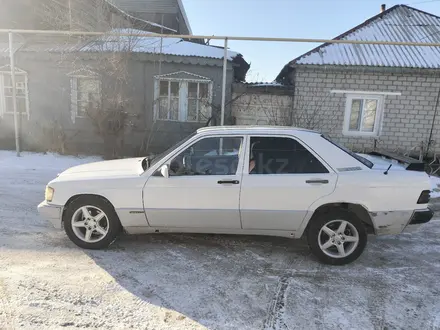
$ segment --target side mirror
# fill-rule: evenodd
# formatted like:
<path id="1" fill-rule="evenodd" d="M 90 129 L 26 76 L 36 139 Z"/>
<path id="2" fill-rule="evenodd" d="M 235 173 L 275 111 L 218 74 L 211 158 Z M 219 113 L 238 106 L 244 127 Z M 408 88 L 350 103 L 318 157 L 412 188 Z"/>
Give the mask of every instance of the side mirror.
<path id="1" fill-rule="evenodd" d="M 168 178 L 169 178 L 169 166 L 170 165 L 166 164 L 164 165 L 160 168 L 160 172 L 163 177 Z"/>

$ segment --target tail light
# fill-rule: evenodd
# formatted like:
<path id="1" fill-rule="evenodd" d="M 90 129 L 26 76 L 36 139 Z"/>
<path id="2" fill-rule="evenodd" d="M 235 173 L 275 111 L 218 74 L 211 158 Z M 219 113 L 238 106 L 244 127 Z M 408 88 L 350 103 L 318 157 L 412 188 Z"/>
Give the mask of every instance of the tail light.
<path id="1" fill-rule="evenodd" d="M 429 202 L 430 198 L 430 190 L 424 190 L 420 195 L 419 200 L 418 198 L 417 204 L 427 204 Z"/>

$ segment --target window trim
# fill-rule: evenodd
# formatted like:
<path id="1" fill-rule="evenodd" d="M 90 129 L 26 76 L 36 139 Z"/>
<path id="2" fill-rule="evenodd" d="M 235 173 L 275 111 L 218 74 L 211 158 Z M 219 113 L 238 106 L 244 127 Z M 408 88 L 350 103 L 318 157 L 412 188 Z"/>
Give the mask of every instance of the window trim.
<path id="1" fill-rule="evenodd" d="M 344 115 L 343 129 L 342 133 L 346 136 L 371 137 L 375 137 L 379 136 L 381 131 L 382 127 L 384 104 L 384 95 L 376 94 L 351 93 L 346 95 L 346 103 Z M 377 100 L 377 106 L 375 119 L 373 128 L 372 132 L 357 131 L 353 131 L 349 129 L 352 106 L 353 99 L 372 100 L 370 99 Z M 361 113 L 361 119 L 363 116 L 363 107 Z"/>
<path id="2" fill-rule="evenodd" d="M 4 115 L 14 115 L 14 111 L 6 111 L 6 100 L 5 87 L 4 76 L 11 76 L 11 71 L 6 70 L 11 66 L 7 65 L 0 68 L 0 118 L 4 117 Z M 27 116 L 28 121 L 30 118 L 30 112 L 29 89 L 29 82 L 28 73 L 20 68 L 16 67 L 15 70 L 15 76 L 24 76 L 24 95 L 23 99 L 25 100 L 25 107 L 26 111 L 21 113 L 22 116 Z M 17 99 L 21 97 L 17 97 Z"/>
<path id="3" fill-rule="evenodd" d="M 252 177 L 280 176 L 295 175 L 295 176 L 302 175 L 326 175 L 338 173 L 313 149 L 309 145 L 299 138 L 295 136 L 287 134 L 248 134 L 246 140 L 246 147 L 245 162 L 243 166 L 243 174 Z M 328 173 L 293 173 L 275 174 L 253 175 L 249 174 L 249 169 L 251 141 L 251 137 L 268 137 L 289 138 L 295 141 L 300 144 L 312 154 L 328 171 Z"/>
<path id="4" fill-rule="evenodd" d="M 196 120 L 188 120 L 187 112 L 189 96 L 188 95 L 188 83 L 196 83 L 198 84 L 203 83 L 208 85 L 208 102 L 212 104 L 213 94 L 213 80 L 187 72 L 182 71 L 158 76 L 154 76 L 154 97 L 153 120 L 156 121 L 200 123 L 198 112 Z M 160 84 L 163 80 L 169 82 L 168 104 L 170 104 L 170 82 L 179 82 L 179 99 L 178 120 L 170 119 L 158 118 L 159 114 Z M 192 77 L 190 78 L 177 78 L 172 76 L 183 73 Z M 209 111 L 212 116 L 212 108 L 210 105 Z M 199 84 L 198 89 L 199 91 Z"/>
<path id="5" fill-rule="evenodd" d="M 147 169 L 143 174 L 144 175 L 150 173 L 151 177 L 158 171 L 160 171 L 160 168 L 165 165 L 170 165 L 171 160 L 175 158 L 179 154 L 195 143 L 205 138 L 216 137 L 241 137 L 243 140 L 241 148 L 239 152 L 239 161 L 236 176 L 242 175 L 246 154 L 248 139 L 246 134 L 221 134 L 221 133 L 213 135 L 200 135 L 196 132 L 191 134 L 184 143 L 172 148 L 170 152 L 164 155 Z M 194 176 L 197 177 L 205 177 L 203 176 Z"/>

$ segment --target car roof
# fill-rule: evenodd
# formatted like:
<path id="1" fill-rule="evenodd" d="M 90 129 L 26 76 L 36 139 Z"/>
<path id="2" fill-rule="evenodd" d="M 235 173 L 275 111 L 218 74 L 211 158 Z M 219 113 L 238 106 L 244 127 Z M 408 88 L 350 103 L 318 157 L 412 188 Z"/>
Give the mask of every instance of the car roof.
<path id="1" fill-rule="evenodd" d="M 197 133 L 225 133 L 225 132 L 233 134 L 272 134 L 295 133 L 311 133 L 316 134 L 320 132 L 307 129 L 294 127 L 290 126 L 265 126 L 261 125 L 255 126 L 250 125 L 242 126 L 238 125 L 236 126 L 210 126 L 201 128 L 197 130 Z"/>

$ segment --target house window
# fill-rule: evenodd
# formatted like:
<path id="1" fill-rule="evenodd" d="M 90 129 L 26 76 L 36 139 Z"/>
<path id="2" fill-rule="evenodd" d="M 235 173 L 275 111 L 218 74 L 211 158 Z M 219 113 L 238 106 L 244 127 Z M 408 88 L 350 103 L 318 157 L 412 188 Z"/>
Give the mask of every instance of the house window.
<path id="1" fill-rule="evenodd" d="M 101 105 L 102 96 L 101 87 L 101 81 L 96 77 L 74 76 L 71 79 L 71 101 L 72 121 L 75 121 L 75 118 L 80 118 L 87 117 L 87 111 L 94 109 L 99 109 Z"/>
<path id="2" fill-rule="evenodd" d="M 208 97 L 209 83 L 200 83 L 188 82 L 188 100 L 187 117 L 187 121 L 194 121 L 198 122 L 201 121 L 205 121 L 210 119 L 203 115 L 207 113 L 208 103 Z"/>
<path id="3" fill-rule="evenodd" d="M 160 77 L 156 78 L 156 93 L 155 118 L 159 120 L 164 120 L 188 122 L 206 122 L 211 116 L 211 108 L 210 104 L 212 92 L 212 84 L 210 80 L 192 79 L 179 79 L 171 77 Z M 188 73 L 184 73 L 188 76 L 193 76 Z M 192 78 L 200 77 L 194 75 Z"/>
<path id="4" fill-rule="evenodd" d="M 14 115 L 13 98 L 13 91 L 12 78 L 10 72 L 4 71 L 0 71 L 0 116 L 3 116 L 3 114 L 7 114 Z M 28 82 L 27 73 L 19 69 L 16 69 L 15 83 L 16 89 L 16 97 L 17 113 L 23 115 L 29 116 L 29 109 L 28 86 Z M 8 68 L 3 68 L 4 70 L 8 70 Z"/>
<path id="5" fill-rule="evenodd" d="M 158 114 L 158 119 L 167 120 L 179 120 L 179 112 L 180 90 L 181 87 L 179 82 L 167 81 L 160 81 L 159 109 Z"/>
<path id="6" fill-rule="evenodd" d="M 100 107 L 101 101 L 101 94 L 100 81 L 96 79 L 78 78 L 78 98 L 77 102 L 78 106 L 78 110 L 77 117 L 87 117 L 87 109 L 96 109 Z"/>
<path id="7" fill-rule="evenodd" d="M 348 95 L 347 98 L 343 132 L 344 135 L 363 136 L 377 136 L 379 135 L 383 106 L 383 96 L 369 95 Z"/>

